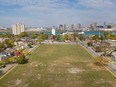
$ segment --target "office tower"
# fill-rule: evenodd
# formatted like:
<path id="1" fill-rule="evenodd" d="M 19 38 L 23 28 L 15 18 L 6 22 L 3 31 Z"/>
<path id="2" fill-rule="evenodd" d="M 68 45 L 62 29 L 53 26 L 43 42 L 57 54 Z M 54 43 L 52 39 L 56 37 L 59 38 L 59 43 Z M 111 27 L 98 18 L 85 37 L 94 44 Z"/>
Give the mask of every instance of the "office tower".
<path id="1" fill-rule="evenodd" d="M 90 30 L 94 31 L 97 30 L 97 23 L 95 22 L 90 25 Z"/>
<path id="2" fill-rule="evenodd" d="M 12 25 L 12 33 L 15 35 L 21 34 L 20 33 L 25 31 L 25 25 L 20 23 Z"/>
<path id="3" fill-rule="evenodd" d="M 104 22 L 104 23 L 104 27 L 106 30 L 107 26 L 106 22 Z"/>
<path id="4" fill-rule="evenodd" d="M 63 30 L 63 25 L 59 25 L 59 30 Z"/>
<path id="5" fill-rule="evenodd" d="M 67 25 L 65 23 L 63 27 L 64 27 L 64 30 L 67 30 Z"/>
<path id="6" fill-rule="evenodd" d="M 94 30 L 93 29 L 92 23 L 90 26 L 90 31 Z"/>
<path id="7" fill-rule="evenodd" d="M 73 31 L 75 28 L 74 24 L 71 24 L 71 30 Z"/>
<path id="8" fill-rule="evenodd" d="M 113 27 L 112 25 L 113 29 L 116 29 L 116 23 L 113 23 Z"/>
<path id="9" fill-rule="evenodd" d="M 77 24 L 77 26 L 76 30 L 81 30 L 81 24 Z"/>
<path id="10" fill-rule="evenodd" d="M 93 26 L 93 30 L 96 30 L 97 24 L 95 21 L 92 25 Z"/>

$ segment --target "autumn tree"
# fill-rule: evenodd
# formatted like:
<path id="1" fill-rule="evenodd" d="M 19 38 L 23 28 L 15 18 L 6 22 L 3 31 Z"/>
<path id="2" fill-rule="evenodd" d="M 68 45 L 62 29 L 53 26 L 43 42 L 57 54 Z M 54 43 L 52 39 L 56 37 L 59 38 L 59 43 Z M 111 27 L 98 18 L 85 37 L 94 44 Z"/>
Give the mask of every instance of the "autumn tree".
<path id="1" fill-rule="evenodd" d="M 16 58 L 16 62 L 20 64 L 22 64 L 26 63 L 26 59 L 24 54 L 22 52 L 20 56 Z"/>
<path id="2" fill-rule="evenodd" d="M 25 32 L 23 32 L 19 34 L 19 37 L 27 37 L 29 35 Z"/>
<path id="3" fill-rule="evenodd" d="M 3 43 L 0 43 L 0 48 L 4 48 L 5 47 Z"/>
<path id="4" fill-rule="evenodd" d="M 100 36 L 96 35 L 92 37 L 93 40 L 98 41 L 99 39 L 99 37 Z"/>
<path id="5" fill-rule="evenodd" d="M 103 34 L 105 39 L 109 39 L 111 34 L 109 33 L 111 32 L 105 31 Z"/>
<path id="6" fill-rule="evenodd" d="M 41 43 L 43 39 L 41 38 L 38 39 L 39 44 L 41 44 Z"/>
<path id="7" fill-rule="evenodd" d="M 31 34 L 30 37 L 32 39 L 34 39 L 38 37 L 38 34 Z"/>
<path id="8" fill-rule="evenodd" d="M 68 35 L 66 33 L 63 37 L 62 35 L 62 39 L 63 41 L 68 40 Z"/>
<path id="9" fill-rule="evenodd" d="M 7 40 L 6 38 L 5 43 L 7 46 L 7 47 L 11 48 L 15 46 L 14 42 L 12 40 L 8 39 Z"/>
<path id="10" fill-rule="evenodd" d="M 26 50 L 23 51 L 23 53 L 26 57 L 27 56 L 29 52 L 27 48 Z"/>
<path id="11" fill-rule="evenodd" d="M 102 65 L 107 65 L 109 61 L 107 58 L 99 56 L 97 56 L 94 60 L 94 64 L 101 66 Z"/>
<path id="12" fill-rule="evenodd" d="M 79 35 L 78 37 L 81 41 L 84 40 L 84 35 L 80 34 L 82 35 Z"/>

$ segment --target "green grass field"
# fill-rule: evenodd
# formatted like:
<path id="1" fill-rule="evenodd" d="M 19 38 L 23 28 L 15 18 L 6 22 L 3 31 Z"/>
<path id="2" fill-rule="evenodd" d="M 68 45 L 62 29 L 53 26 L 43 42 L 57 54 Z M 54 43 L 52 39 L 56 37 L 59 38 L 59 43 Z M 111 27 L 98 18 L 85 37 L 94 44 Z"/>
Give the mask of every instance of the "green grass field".
<path id="1" fill-rule="evenodd" d="M 19 65 L 12 71 L 6 76 L 2 79 L 0 81 L 0 87 L 116 87 L 116 78 L 108 72 L 105 68 L 101 66 L 102 67 L 95 66 L 93 63 L 93 59 L 91 55 L 79 45 L 42 45 L 36 49 L 29 57 L 30 58 L 29 63 L 23 65 Z"/>

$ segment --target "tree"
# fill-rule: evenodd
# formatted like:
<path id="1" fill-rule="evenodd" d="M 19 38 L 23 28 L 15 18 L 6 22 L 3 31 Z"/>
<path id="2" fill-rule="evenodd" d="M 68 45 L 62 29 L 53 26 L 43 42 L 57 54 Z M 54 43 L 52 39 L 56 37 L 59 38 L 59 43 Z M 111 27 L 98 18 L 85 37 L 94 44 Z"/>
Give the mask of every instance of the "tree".
<path id="1" fill-rule="evenodd" d="M 109 39 L 110 37 L 110 32 L 106 31 L 103 33 L 105 39 Z"/>
<path id="2" fill-rule="evenodd" d="M 14 39 L 17 40 L 15 39 L 19 39 L 19 35 L 14 35 Z"/>
<path id="3" fill-rule="evenodd" d="M 14 42 L 12 40 L 8 39 L 7 40 L 6 38 L 5 43 L 8 45 L 6 46 L 11 48 L 15 46 Z"/>
<path id="4" fill-rule="evenodd" d="M 98 57 L 94 58 L 94 64 L 101 66 L 102 65 L 101 61 L 101 57 L 97 56 Z"/>
<path id="5" fill-rule="evenodd" d="M 38 41 L 40 43 L 40 45 L 43 39 L 41 38 L 39 38 Z"/>
<path id="6" fill-rule="evenodd" d="M 87 44 L 88 46 L 92 46 L 93 45 L 92 42 L 88 42 Z"/>
<path id="7" fill-rule="evenodd" d="M 48 39 L 48 35 L 46 34 L 42 34 L 41 37 L 41 39 L 45 40 Z"/>
<path id="8" fill-rule="evenodd" d="M 63 37 L 62 35 L 62 39 L 63 41 L 68 40 L 68 35 L 66 33 Z"/>
<path id="9" fill-rule="evenodd" d="M 34 39 L 38 37 L 38 35 L 36 34 L 31 34 L 30 37 L 32 39 Z"/>
<path id="10" fill-rule="evenodd" d="M 5 47 L 3 43 L 0 43 L 0 48 L 4 48 Z"/>
<path id="11" fill-rule="evenodd" d="M 108 59 L 104 57 L 103 59 L 102 57 L 102 61 L 101 61 L 103 65 L 107 65 L 109 62 L 109 60 Z"/>
<path id="12" fill-rule="evenodd" d="M 22 48 L 18 48 L 18 50 L 17 51 L 21 53 L 23 50 Z"/>
<path id="13" fill-rule="evenodd" d="M 32 44 L 29 43 L 28 46 L 30 48 L 32 48 Z"/>
<path id="14" fill-rule="evenodd" d="M 59 41 L 61 40 L 61 36 L 59 35 L 55 35 L 53 38 L 54 40 Z"/>
<path id="15" fill-rule="evenodd" d="M 108 59 L 100 56 L 96 57 L 94 60 L 94 64 L 101 66 L 102 65 L 107 65 L 109 61 Z"/>
<path id="16" fill-rule="evenodd" d="M 83 39 L 84 41 L 84 36 L 82 34 L 77 37 L 82 41 Z"/>
<path id="17" fill-rule="evenodd" d="M 0 52 L 4 51 L 2 50 L 4 49 L 0 48 Z"/>
<path id="18" fill-rule="evenodd" d="M 110 51 L 112 50 L 110 44 L 111 43 L 106 43 L 105 41 L 104 46 L 102 46 L 102 51 L 104 52 L 104 56 L 107 56 Z"/>
<path id="19" fill-rule="evenodd" d="M 23 53 L 26 57 L 28 55 L 29 51 L 27 49 L 23 51 Z"/>
<path id="20" fill-rule="evenodd" d="M 112 40 L 116 40 L 116 35 L 112 34 L 110 36 L 111 41 Z"/>
<path id="21" fill-rule="evenodd" d="M 19 37 L 27 37 L 29 35 L 25 32 L 23 32 L 19 34 Z"/>
<path id="22" fill-rule="evenodd" d="M 98 47 L 95 47 L 96 52 L 102 52 L 102 48 L 100 46 L 96 46 Z"/>
<path id="23" fill-rule="evenodd" d="M 3 35 L 4 38 L 10 38 L 11 36 L 12 35 L 7 32 L 6 31 Z"/>
<path id="24" fill-rule="evenodd" d="M 68 40 L 72 41 L 70 40 L 72 40 L 72 36 L 70 35 L 68 35 Z"/>
<path id="25" fill-rule="evenodd" d="M 98 41 L 99 39 L 99 37 L 100 36 L 96 35 L 92 37 L 93 40 Z"/>
<path id="26" fill-rule="evenodd" d="M 100 40 L 104 40 L 104 38 L 102 34 L 100 37 Z"/>
<path id="27" fill-rule="evenodd" d="M 116 50 L 116 45 L 114 50 L 115 52 Z"/>
<path id="28" fill-rule="evenodd" d="M 2 61 L 6 64 L 10 63 L 9 62 L 9 57 L 7 56 L 5 57 L 4 57 Z"/>
<path id="29" fill-rule="evenodd" d="M 22 53 L 18 58 L 17 56 L 16 62 L 20 64 L 23 64 L 27 62 L 24 54 Z"/>
<path id="30" fill-rule="evenodd" d="M 16 51 L 15 54 L 15 56 L 19 57 L 21 53 L 22 52 Z"/>
<path id="31" fill-rule="evenodd" d="M 71 41 L 75 42 L 76 40 L 76 34 L 74 34 L 70 35 L 72 36 Z"/>
<path id="32" fill-rule="evenodd" d="M 15 61 L 14 57 L 10 57 L 9 60 L 10 63 L 13 63 Z"/>
<path id="33" fill-rule="evenodd" d="M 48 38 L 49 40 L 53 40 L 53 35 L 49 35 Z"/>

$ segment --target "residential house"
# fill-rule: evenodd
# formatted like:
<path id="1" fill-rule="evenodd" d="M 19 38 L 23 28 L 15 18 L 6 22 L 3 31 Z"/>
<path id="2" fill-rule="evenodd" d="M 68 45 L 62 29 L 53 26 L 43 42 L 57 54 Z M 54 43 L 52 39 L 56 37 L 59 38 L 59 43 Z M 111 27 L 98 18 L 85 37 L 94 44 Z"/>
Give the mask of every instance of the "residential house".
<path id="1" fill-rule="evenodd" d="M 116 59 L 116 52 L 112 52 L 112 57 L 115 61 Z"/>

